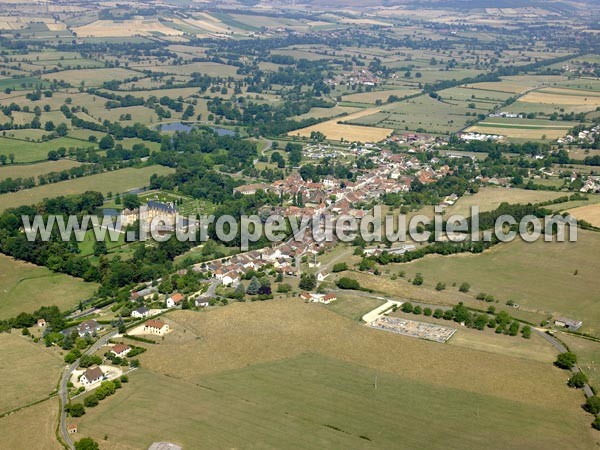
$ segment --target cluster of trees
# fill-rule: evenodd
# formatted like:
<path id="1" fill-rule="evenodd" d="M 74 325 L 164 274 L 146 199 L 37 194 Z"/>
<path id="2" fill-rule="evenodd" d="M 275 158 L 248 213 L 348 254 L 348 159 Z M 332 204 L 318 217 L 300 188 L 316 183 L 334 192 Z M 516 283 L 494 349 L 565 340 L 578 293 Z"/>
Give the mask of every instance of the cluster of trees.
<path id="1" fill-rule="evenodd" d="M 104 400 L 105 398 L 114 394 L 116 390 L 121 388 L 122 384 L 120 379 L 115 379 L 111 381 L 103 381 L 99 387 L 94 390 L 94 392 L 85 398 L 83 403 L 84 407 L 94 407 L 98 405 L 100 401 Z"/>
<path id="2" fill-rule="evenodd" d="M 492 307 L 487 311 L 491 314 L 481 313 L 475 313 L 471 311 L 461 302 L 450 309 L 444 310 L 440 308 L 433 309 L 429 307 L 424 308 L 419 305 L 414 305 L 409 302 L 405 302 L 400 306 L 403 313 L 412 313 L 416 315 L 420 315 L 431 316 L 438 319 L 451 320 L 458 323 L 464 324 L 464 326 L 482 331 L 486 328 L 493 328 L 497 334 L 504 334 L 512 336 L 517 336 L 520 329 L 523 338 L 529 339 L 531 336 L 531 327 L 528 325 L 521 327 L 520 323 L 512 318 L 504 311 L 494 315 Z"/>

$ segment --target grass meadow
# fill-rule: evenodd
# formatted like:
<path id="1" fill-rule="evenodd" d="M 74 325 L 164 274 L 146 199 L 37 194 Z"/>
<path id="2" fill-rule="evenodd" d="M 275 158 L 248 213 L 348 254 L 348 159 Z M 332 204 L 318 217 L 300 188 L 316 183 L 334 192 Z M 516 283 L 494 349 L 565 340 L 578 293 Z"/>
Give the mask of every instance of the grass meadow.
<path id="1" fill-rule="evenodd" d="M 64 362 L 54 353 L 46 349 L 43 344 L 34 344 L 31 338 L 20 335 L 20 330 L 15 330 L 11 333 L 0 333 L 0 355 L 4 362 L 0 367 L 0 380 L 2 380 L 2 395 L 0 399 L 0 414 L 21 406 L 43 399 L 56 389 L 57 384 Z M 19 361 L 17 365 L 12 363 Z"/>
<path id="2" fill-rule="evenodd" d="M 147 186 L 151 175 L 155 173 L 162 175 L 170 173 L 174 170 L 163 166 L 149 166 L 141 168 L 127 168 L 47 185 L 41 186 L 26 190 L 0 195 L 1 205 L 0 210 L 23 205 L 34 204 L 46 198 L 73 195 L 88 191 L 97 191 L 105 195 L 110 191 L 116 193 Z"/>
<path id="3" fill-rule="evenodd" d="M 0 447 L 4 449 L 15 449 L 24 448 L 40 450 L 59 450 L 63 448 L 56 439 L 55 435 L 55 431 L 58 421 L 58 400 L 53 398 L 1 418 L 0 419 L 0 433 L 2 436 L 2 441 Z"/>
<path id="4" fill-rule="evenodd" d="M 164 316 L 175 330 L 141 356 L 142 368 L 131 375 L 129 385 L 94 409 L 89 409 L 80 422 L 80 433 L 101 440 L 105 449 L 145 448 L 153 441 L 168 440 L 188 448 L 403 448 L 420 448 L 426 432 L 428 449 L 457 448 L 594 448 L 594 438 L 585 413 L 580 410 L 581 394 L 564 386 L 564 373 L 546 363 L 423 341 L 370 329 L 316 304 L 306 304 L 297 299 L 237 304 L 207 312 L 177 311 Z M 135 426 L 122 428 L 124 421 Z M 512 383 L 498 382 L 510 378 Z"/>
<path id="5" fill-rule="evenodd" d="M 80 300 L 85 300 L 91 296 L 98 286 L 93 283 L 87 283 L 79 279 L 62 274 L 55 273 L 46 268 L 13 259 L 0 253 L 0 319 L 12 318 L 22 312 L 32 312 L 42 306 L 56 305 L 62 310 L 76 306 Z"/>

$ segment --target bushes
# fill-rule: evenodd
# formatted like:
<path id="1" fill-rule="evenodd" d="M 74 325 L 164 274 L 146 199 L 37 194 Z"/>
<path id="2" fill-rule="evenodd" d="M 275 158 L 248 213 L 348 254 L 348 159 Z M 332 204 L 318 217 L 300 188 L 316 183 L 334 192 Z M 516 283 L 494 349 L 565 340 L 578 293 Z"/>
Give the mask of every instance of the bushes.
<path id="1" fill-rule="evenodd" d="M 526 339 L 530 339 L 531 337 L 531 327 L 528 325 L 524 325 L 521 331 L 522 335 L 522 337 Z"/>
<path id="2" fill-rule="evenodd" d="M 421 273 L 417 273 L 414 278 L 412 282 L 412 284 L 418 286 L 422 285 L 424 281 L 423 277 Z"/>
<path id="3" fill-rule="evenodd" d="M 358 290 L 362 289 L 358 281 L 354 279 L 346 277 L 343 277 L 336 281 L 337 288 L 344 289 Z"/>
<path id="4" fill-rule="evenodd" d="M 594 396 L 587 398 L 586 403 L 585 403 L 583 408 L 588 412 L 595 415 L 600 413 L 600 397 Z"/>
<path id="5" fill-rule="evenodd" d="M 583 373 L 582 372 L 578 372 L 571 376 L 568 381 L 568 386 L 581 389 L 586 384 L 588 380 L 587 376 Z"/>
<path id="6" fill-rule="evenodd" d="M 84 405 L 87 407 L 93 407 L 97 406 L 99 402 L 109 396 L 113 395 L 116 391 L 116 390 L 121 388 L 121 380 L 106 381 L 102 382 L 100 386 L 90 395 L 84 399 Z"/>
<path id="7" fill-rule="evenodd" d="M 575 354 L 571 352 L 566 352 L 558 355 L 557 359 L 554 364 L 558 367 L 567 370 L 571 369 L 577 362 L 577 358 Z"/>
<path id="8" fill-rule="evenodd" d="M 85 413 L 85 409 L 83 404 L 79 403 L 74 404 L 68 403 L 70 404 L 65 405 L 64 409 L 67 414 L 72 417 L 80 417 L 84 415 Z"/>
<path id="9" fill-rule="evenodd" d="M 92 355 L 83 355 L 80 360 L 79 366 L 83 368 L 87 368 L 93 365 L 98 365 L 102 363 L 102 359 L 98 356 Z"/>
<path id="10" fill-rule="evenodd" d="M 333 266 L 332 271 L 332 272 L 336 273 L 348 270 L 348 268 L 347 263 L 343 262 L 341 263 L 337 263 Z"/>
<path id="11" fill-rule="evenodd" d="M 465 293 L 469 292 L 470 288 L 470 284 L 465 282 L 464 283 L 463 282 L 459 288 L 459 291 Z"/>

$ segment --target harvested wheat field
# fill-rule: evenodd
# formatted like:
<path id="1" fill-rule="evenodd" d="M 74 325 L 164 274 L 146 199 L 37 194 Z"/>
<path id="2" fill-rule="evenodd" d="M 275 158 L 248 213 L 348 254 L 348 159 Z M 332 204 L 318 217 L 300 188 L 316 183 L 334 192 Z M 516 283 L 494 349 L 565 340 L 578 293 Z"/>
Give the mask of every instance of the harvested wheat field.
<path id="1" fill-rule="evenodd" d="M 578 105 L 594 107 L 600 106 L 600 95 L 596 92 L 556 88 L 549 88 L 541 90 L 530 92 L 518 100 L 522 102 L 535 103 L 565 105 Z"/>
<path id="2" fill-rule="evenodd" d="M 117 21 L 109 20 L 98 20 L 86 25 L 74 28 L 73 31 L 80 37 L 124 37 L 152 35 L 154 33 L 159 33 L 169 36 L 181 36 L 183 32 L 166 26 L 156 19 L 144 20 L 146 19 L 132 19 L 130 20 Z"/>
<path id="3" fill-rule="evenodd" d="M 517 126 L 483 126 L 482 124 L 470 127 L 465 131 L 470 132 L 499 135 L 511 138 L 528 139 L 556 139 L 565 136 L 569 129 L 568 127 L 560 128 L 542 128 L 538 127 L 532 128 Z"/>
<path id="4" fill-rule="evenodd" d="M 373 109 L 369 108 L 343 117 L 334 119 L 287 133 L 291 136 L 310 137 L 311 132 L 322 132 L 326 137 L 326 139 L 339 141 L 343 140 L 347 141 L 374 142 L 378 142 L 389 136 L 393 131 L 393 129 L 385 128 L 379 128 L 339 123 L 348 121 L 359 118 L 379 112 L 379 109 Z"/>
<path id="5" fill-rule="evenodd" d="M 577 220 L 583 220 L 588 222 L 596 227 L 600 227 L 600 204 L 594 204 L 592 205 L 583 206 L 569 210 L 569 214 L 573 215 Z"/>

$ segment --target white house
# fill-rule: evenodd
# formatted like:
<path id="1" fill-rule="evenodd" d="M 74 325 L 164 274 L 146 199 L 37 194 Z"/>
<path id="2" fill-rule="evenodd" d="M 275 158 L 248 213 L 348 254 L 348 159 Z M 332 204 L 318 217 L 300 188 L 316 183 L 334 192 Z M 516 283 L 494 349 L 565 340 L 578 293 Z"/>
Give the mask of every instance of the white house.
<path id="1" fill-rule="evenodd" d="M 87 386 L 101 381 L 104 379 L 104 375 L 100 367 L 96 367 L 92 368 L 88 368 L 81 376 L 79 380 L 83 386 Z"/>
<path id="2" fill-rule="evenodd" d="M 329 273 L 327 270 L 323 270 L 317 274 L 317 280 L 320 282 L 324 281 L 329 275 Z"/>
<path id="3" fill-rule="evenodd" d="M 136 318 L 144 318 L 150 315 L 150 311 L 147 307 L 141 307 L 136 309 L 131 312 L 131 317 Z"/>
<path id="4" fill-rule="evenodd" d="M 195 303 L 196 307 L 206 307 L 210 305 L 210 299 L 207 297 L 199 297 L 199 298 L 195 300 Z"/>
<path id="5" fill-rule="evenodd" d="M 228 286 L 236 283 L 239 282 L 239 275 L 232 271 L 224 275 L 222 279 L 222 283 L 223 285 Z"/>
<path id="6" fill-rule="evenodd" d="M 184 296 L 180 293 L 174 293 L 176 294 L 172 294 L 168 299 L 167 297 L 166 304 L 167 308 L 172 308 L 179 305 L 184 299 Z"/>

